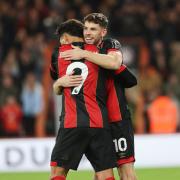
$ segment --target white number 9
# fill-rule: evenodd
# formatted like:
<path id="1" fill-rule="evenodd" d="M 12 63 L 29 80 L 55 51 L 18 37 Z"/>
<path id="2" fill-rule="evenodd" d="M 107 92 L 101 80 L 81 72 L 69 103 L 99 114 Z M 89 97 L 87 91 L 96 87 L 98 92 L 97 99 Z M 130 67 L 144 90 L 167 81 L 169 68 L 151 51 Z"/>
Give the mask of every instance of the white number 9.
<path id="1" fill-rule="evenodd" d="M 77 94 L 79 93 L 81 88 L 87 77 L 88 73 L 88 69 L 87 65 L 81 62 L 74 62 L 70 64 L 67 68 L 66 73 L 67 75 L 72 73 L 75 68 L 77 68 L 81 69 L 82 72 L 81 75 L 83 79 L 79 86 L 73 88 L 71 95 L 72 94 Z"/>

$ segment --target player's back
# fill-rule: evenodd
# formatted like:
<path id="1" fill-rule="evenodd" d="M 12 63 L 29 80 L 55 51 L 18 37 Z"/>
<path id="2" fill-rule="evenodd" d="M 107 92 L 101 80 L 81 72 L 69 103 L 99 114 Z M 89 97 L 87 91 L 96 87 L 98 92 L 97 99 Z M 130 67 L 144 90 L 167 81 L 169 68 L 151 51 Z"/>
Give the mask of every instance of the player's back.
<path id="1" fill-rule="evenodd" d="M 61 126 L 66 128 L 85 127 L 92 127 L 97 128 L 108 127 L 107 111 L 106 104 L 106 94 L 105 85 L 106 77 L 103 69 L 96 65 L 84 59 L 79 60 L 75 61 L 68 61 L 63 59 L 59 56 L 58 60 L 58 64 L 59 78 L 66 74 L 71 74 L 73 71 L 73 74 L 79 74 L 83 77 L 83 81 L 78 87 L 70 88 L 64 88 L 63 93 L 63 103 L 64 105 L 62 115 L 62 121 Z M 93 52 L 99 52 L 95 45 L 88 45 L 81 43 L 77 43 L 73 45 L 77 45 L 86 50 Z M 61 52 L 72 49 L 71 45 L 64 45 L 59 48 L 59 52 Z"/>

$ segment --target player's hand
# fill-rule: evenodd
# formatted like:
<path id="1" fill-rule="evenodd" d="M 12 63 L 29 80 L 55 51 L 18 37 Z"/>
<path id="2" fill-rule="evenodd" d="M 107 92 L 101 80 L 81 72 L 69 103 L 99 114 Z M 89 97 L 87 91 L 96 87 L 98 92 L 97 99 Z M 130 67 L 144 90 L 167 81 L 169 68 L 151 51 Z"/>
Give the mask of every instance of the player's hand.
<path id="1" fill-rule="evenodd" d="M 76 60 L 83 59 L 85 56 L 86 51 L 81 49 L 78 47 L 72 45 L 73 49 L 72 50 L 68 50 L 64 52 L 62 52 L 60 53 L 60 57 L 64 59 L 65 60 Z"/>
<path id="2" fill-rule="evenodd" d="M 70 74 L 72 75 L 65 75 L 60 78 L 55 82 L 56 84 L 56 86 L 67 87 L 76 87 L 80 85 L 83 79 L 81 75 L 74 75 Z"/>

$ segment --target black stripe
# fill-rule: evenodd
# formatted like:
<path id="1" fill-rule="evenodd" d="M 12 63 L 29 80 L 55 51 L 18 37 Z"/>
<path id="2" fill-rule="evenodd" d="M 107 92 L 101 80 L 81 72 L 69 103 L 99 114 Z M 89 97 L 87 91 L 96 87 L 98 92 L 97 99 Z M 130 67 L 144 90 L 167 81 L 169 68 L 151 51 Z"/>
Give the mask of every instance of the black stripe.
<path id="1" fill-rule="evenodd" d="M 65 112 L 65 98 L 63 93 L 62 95 L 62 109 L 60 119 L 60 127 L 63 128 L 64 128 L 64 124 Z"/>
<path id="2" fill-rule="evenodd" d="M 106 83 L 107 75 L 106 70 L 105 70 L 101 68 L 99 68 L 98 71 L 97 87 L 96 92 L 96 100 L 98 104 L 99 105 L 103 120 L 103 127 L 109 127 L 108 119 L 107 106 L 106 108 L 107 95 L 105 83 Z"/>
<path id="3" fill-rule="evenodd" d="M 122 86 L 120 81 L 118 80 L 114 80 L 114 84 L 116 92 L 118 99 L 120 110 L 122 118 L 123 119 L 130 118 L 130 113 L 129 108 L 127 102 L 127 100 L 125 94 L 125 90 L 123 86 Z"/>
<path id="4" fill-rule="evenodd" d="M 90 127 L 90 120 L 89 115 L 86 108 L 85 104 L 84 95 L 84 91 L 83 87 L 84 87 L 83 85 L 82 88 L 80 90 L 79 94 L 73 95 L 72 95 L 75 100 L 76 104 L 77 121 L 77 127 Z M 82 73 L 81 70 L 82 69 L 76 68 L 74 70 L 74 74 L 72 75 L 80 75 Z M 78 60 L 78 62 L 84 62 L 84 59 L 80 59 L 82 60 Z M 71 93 L 73 89 L 74 88 L 71 88 Z M 80 43 L 80 44 L 84 45 L 81 43 Z M 73 62 L 72 60 L 71 62 Z"/>
<path id="5" fill-rule="evenodd" d="M 77 120 L 77 127 L 90 127 L 90 120 L 89 115 L 86 108 L 84 98 L 83 87 L 82 87 L 79 93 L 80 94 L 74 95 L 73 95 L 74 97 L 72 98 L 75 98 L 76 104 Z"/>
<path id="6" fill-rule="evenodd" d="M 53 69 L 50 69 L 50 74 L 52 79 L 54 80 L 58 79 L 58 73 L 59 75 L 58 70 L 59 72 L 58 67 L 58 61 L 59 51 L 59 47 L 56 47 L 53 52 L 51 58 L 51 68 Z"/>

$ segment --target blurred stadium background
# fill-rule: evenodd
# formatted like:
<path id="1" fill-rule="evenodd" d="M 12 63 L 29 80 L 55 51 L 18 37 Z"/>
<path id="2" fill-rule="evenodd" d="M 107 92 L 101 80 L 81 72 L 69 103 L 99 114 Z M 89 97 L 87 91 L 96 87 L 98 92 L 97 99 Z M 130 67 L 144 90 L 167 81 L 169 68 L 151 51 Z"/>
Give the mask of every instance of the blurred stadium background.
<path id="1" fill-rule="evenodd" d="M 179 114 L 180 106 L 180 21 L 178 20 L 180 16 L 180 1 L 176 0 L 73 0 L 4 0 L 0 0 L 0 158 L 0 180 L 19 179 L 48 179 L 49 163 L 49 158 L 58 126 L 58 116 L 61 109 L 60 97 L 58 98 L 52 93 L 52 82 L 49 75 L 49 66 L 52 50 L 57 42 L 56 37 L 54 33 L 58 24 L 68 19 L 73 18 L 82 20 L 84 16 L 92 12 L 101 12 L 109 17 L 109 36 L 116 38 L 121 42 L 123 49 L 124 61 L 132 70 L 136 75 L 138 79 L 138 86 L 127 91 L 127 95 L 130 107 L 132 112 L 135 135 L 136 157 L 136 163 L 137 173 L 140 180 L 164 180 L 168 179 L 176 180 L 180 180 L 180 119 Z M 92 179 L 92 173 L 88 171 L 81 171 L 78 173 L 72 173 L 68 179 Z M 91 167 L 84 158 L 81 163 L 80 169 L 89 170 Z M 22 172 L 17 175 L 16 172 Z"/>

